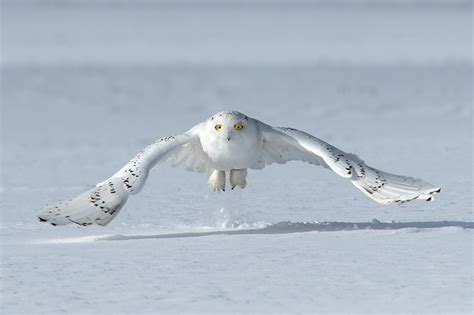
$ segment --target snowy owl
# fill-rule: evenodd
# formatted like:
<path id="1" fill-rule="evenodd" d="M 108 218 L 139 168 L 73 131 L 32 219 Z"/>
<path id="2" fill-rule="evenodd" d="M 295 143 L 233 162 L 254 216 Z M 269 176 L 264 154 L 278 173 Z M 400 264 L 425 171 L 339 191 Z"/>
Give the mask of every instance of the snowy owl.
<path id="1" fill-rule="evenodd" d="M 180 166 L 192 171 L 207 172 L 210 189 L 217 192 L 225 191 L 227 175 L 232 190 L 236 187 L 245 188 L 248 169 L 259 170 L 272 163 L 284 164 L 289 161 L 298 160 L 322 166 L 347 179 L 371 199 L 383 204 L 402 203 L 414 200 L 432 201 L 434 194 L 439 193 L 440 189 L 422 180 L 383 172 L 367 165 L 356 155 L 346 153 L 331 145 L 305 132 L 292 128 L 274 127 L 235 111 L 217 113 L 182 134 L 163 138 L 148 146 L 117 172 L 108 179 L 98 184 L 92 189 L 74 198 L 47 206 L 38 215 L 40 221 L 49 223 L 55 226 L 73 223 L 85 226 L 95 223 L 104 227 L 118 214 L 130 195 L 139 193 L 145 183 L 151 169 L 158 165 Z"/>

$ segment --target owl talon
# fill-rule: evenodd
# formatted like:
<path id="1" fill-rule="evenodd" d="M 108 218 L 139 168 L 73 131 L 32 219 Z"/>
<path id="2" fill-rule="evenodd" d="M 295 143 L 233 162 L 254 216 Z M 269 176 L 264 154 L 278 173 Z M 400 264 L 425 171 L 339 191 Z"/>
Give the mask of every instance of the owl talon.
<path id="1" fill-rule="evenodd" d="M 225 193 L 225 172 L 223 171 L 214 170 L 210 175 L 209 177 L 209 181 L 208 182 L 211 189 L 215 192 L 219 192 L 224 191 Z"/>
<path id="2" fill-rule="evenodd" d="M 238 186 L 239 187 L 242 189 L 245 188 L 246 184 L 247 169 L 237 169 L 239 170 L 234 169 L 230 171 L 230 181 L 232 189 L 233 191 L 234 189 L 234 188 Z"/>

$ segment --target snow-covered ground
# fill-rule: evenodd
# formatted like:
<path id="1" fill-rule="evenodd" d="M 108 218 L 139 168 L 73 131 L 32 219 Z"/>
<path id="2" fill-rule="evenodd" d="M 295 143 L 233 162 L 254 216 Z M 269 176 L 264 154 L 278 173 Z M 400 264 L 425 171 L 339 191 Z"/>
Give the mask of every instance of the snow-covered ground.
<path id="1" fill-rule="evenodd" d="M 325 5 L 228 5 L 112 4 L 58 4 L 3 4 L 2 8 L 1 114 L 2 120 L 0 208 L 1 212 L 1 313 L 170 313 L 175 312 L 440 313 L 473 313 L 473 304 L 472 107 L 471 13 L 469 6 L 444 4 L 411 6 Z M 216 195 L 208 190 L 205 175 L 165 168 L 154 171 L 143 191 L 129 200 L 121 214 L 108 227 L 54 227 L 37 222 L 35 214 L 48 202 L 74 196 L 109 176 L 146 145 L 159 137 L 182 132 L 213 113 L 233 108 L 273 125 L 297 127 L 313 134 L 349 152 L 358 153 L 368 164 L 387 171 L 420 177 L 444 189 L 434 202 L 381 206 L 366 198 L 347 181 L 322 168 L 295 162 L 250 172 L 246 189 Z"/>

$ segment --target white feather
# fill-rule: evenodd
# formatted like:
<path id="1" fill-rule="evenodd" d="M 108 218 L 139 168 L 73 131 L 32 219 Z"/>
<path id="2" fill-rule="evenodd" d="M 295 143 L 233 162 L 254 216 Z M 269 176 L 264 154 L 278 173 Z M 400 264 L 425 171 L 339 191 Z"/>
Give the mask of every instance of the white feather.
<path id="1" fill-rule="evenodd" d="M 421 200 L 432 201 L 434 195 L 442 190 L 420 179 L 392 174 L 378 170 L 369 166 L 355 154 L 346 153 L 339 149 L 307 133 L 291 128 L 272 127 L 258 121 L 265 143 L 262 158 L 267 164 L 282 163 L 293 160 L 299 160 L 326 167 L 343 177 L 351 180 L 354 185 L 370 198 L 380 203 L 402 203 L 414 200 Z"/>
<path id="2" fill-rule="evenodd" d="M 89 225 L 95 223 L 101 225 L 106 225 L 117 215 L 126 202 L 130 194 L 137 194 L 142 188 L 145 183 L 151 169 L 160 162 L 167 161 L 174 166 L 182 166 L 199 170 L 205 167 L 202 161 L 194 159 L 200 155 L 184 154 L 180 151 L 189 152 L 190 148 L 187 144 L 196 142 L 199 131 L 199 125 L 182 135 L 166 137 L 159 140 L 147 147 L 111 177 L 100 183 L 94 188 L 76 197 L 46 207 L 38 213 L 39 221 L 51 223 L 53 225 L 63 225 L 74 223 L 81 225 Z"/>

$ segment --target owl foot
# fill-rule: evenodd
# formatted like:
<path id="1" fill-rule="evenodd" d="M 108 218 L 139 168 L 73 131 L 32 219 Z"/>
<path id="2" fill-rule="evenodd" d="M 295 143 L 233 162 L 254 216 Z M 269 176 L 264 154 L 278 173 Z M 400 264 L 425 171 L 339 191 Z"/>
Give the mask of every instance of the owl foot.
<path id="1" fill-rule="evenodd" d="M 225 179 L 225 172 L 223 171 L 213 170 L 208 179 L 208 183 L 211 190 L 215 192 L 225 191 L 225 184 L 226 186 Z"/>
<path id="2" fill-rule="evenodd" d="M 246 184 L 247 169 L 237 169 L 239 170 L 234 169 L 230 171 L 230 182 L 232 190 L 237 186 L 238 186 L 242 189 L 245 188 Z"/>

